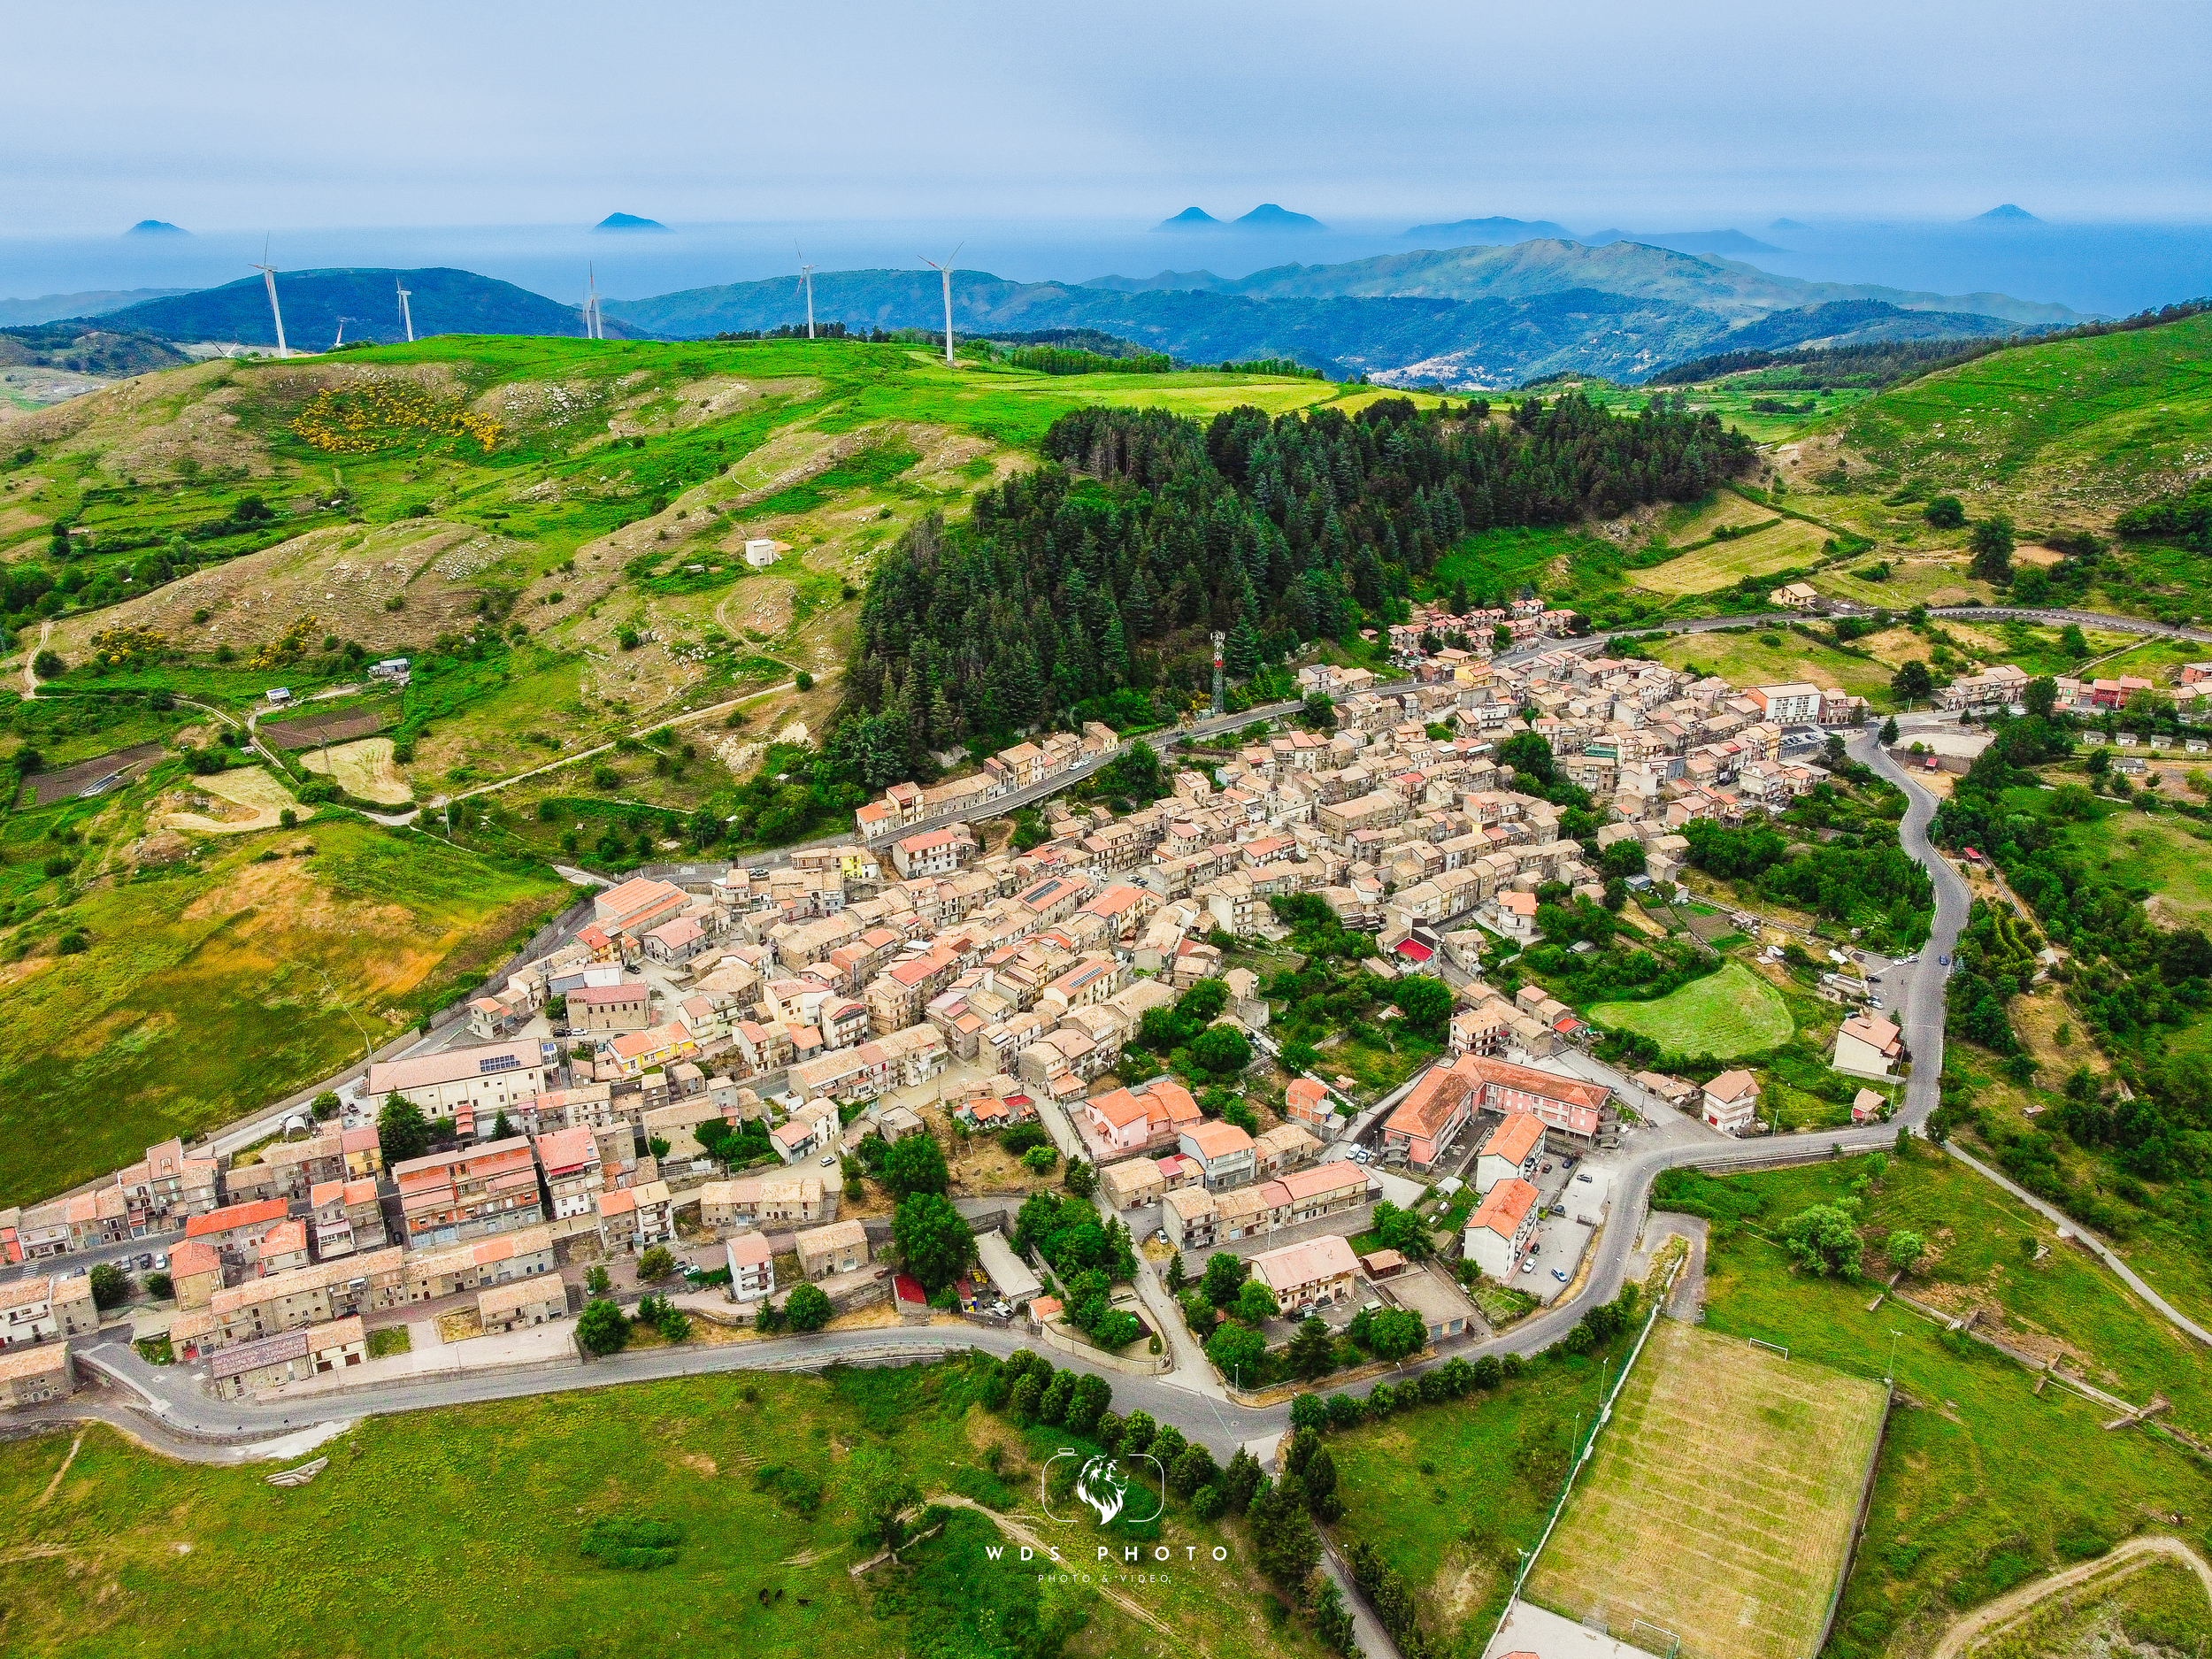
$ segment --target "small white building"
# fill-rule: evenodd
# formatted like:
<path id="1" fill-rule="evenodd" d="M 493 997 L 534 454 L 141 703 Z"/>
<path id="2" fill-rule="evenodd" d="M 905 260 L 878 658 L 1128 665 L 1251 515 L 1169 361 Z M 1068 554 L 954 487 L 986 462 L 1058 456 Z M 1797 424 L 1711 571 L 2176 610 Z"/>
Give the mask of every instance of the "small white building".
<path id="1" fill-rule="evenodd" d="M 1544 1144 L 1544 1124 L 1532 1112 L 1512 1112 L 1493 1129 L 1481 1146 L 1476 1166 L 1476 1185 L 1483 1194 L 1507 1179 L 1532 1179 L 1538 1170 Z"/>
<path id="2" fill-rule="evenodd" d="M 772 1252 L 764 1233 L 749 1231 L 733 1236 L 726 1242 L 726 1253 L 731 1278 L 730 1289 L 733 1301 L 744 1302 L 772 1297 L 776 1290 Z"/>
<path id="3" fill-rule="evenodd" d="M 1874 1078 L 1891 1078 L 1902 1055 L 1901 1033 L 1896 1024 L 1869 1012 L 1842 1021 L 1836 1038 L 1833 1069 L 1849 1075 Z"/>
<path id="4" fill-rule="evenodd" d="M 1748 1133 L 1756 1123 L 1760 1092 L 1756 1078 L 1747 1070 L 1732 1070 L 1720 1074 L 1705 1086 L 1703 1093 L 1703 1118 L 1708 1125 L 1736 1137 Z"/>
<path id="5" fill-rule="evenodd" d="M 748 539 L 744 546 L 744 558 L 747 565 L 754 568 L 765 568 L 777 563 L 779 555 L 776 542 L 770 538 Z"/>
<path id="6" fill-rule="evenodd" d="M 1529 1182 L 1517 1177 L 1502 1181 L 1491 1188 L 1471 1217 L 1463 1237 L 1464 1254 L 1492 1278 L 1509 1280 L 1533 1240 L 1540 1212 L 1538 1189 Z"/>

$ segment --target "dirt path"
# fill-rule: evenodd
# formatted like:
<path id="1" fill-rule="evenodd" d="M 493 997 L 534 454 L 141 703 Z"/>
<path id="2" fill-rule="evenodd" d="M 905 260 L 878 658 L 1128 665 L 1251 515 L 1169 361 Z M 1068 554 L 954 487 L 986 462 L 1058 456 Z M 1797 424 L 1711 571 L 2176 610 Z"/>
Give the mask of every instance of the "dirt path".
<path id="1" fill-rule="evenodd" d="M 965 1497 L 942 1492 L 925 1501 L 928 1503 L 972 1510 L 988 1518 L 1018 1544 L 1029 1546 L 1045 1561 L 1053 1560 L 1052 1547 L 1020 1522 Z M 1094 1585 L 1100 1594 L 1130 1615 L 1179 1645 L 1202 1654 L 1206 1650 L 1199 1648 L 1129 1595 L 1102 1584 Z"/>
<path id="2" fill-rule="evenodd" d="M 795 688 L 796 680 L 763 688 L 719 703 L 637 727 L 630 735 L 640 738 L 664 726 L 680 726 L 713 717 L 759 698 Z M 615 749 L 616 744 L 611 741 L 462 792 L 451 797 L 456 802 L 500 790 L 527 779 L 570 766 Z M 430 802 L 433 808 L 444 804 L 442 797 Z"/>
<path id="3" fill-rule="evenodd" d="M 53 625 L 50 618 L 42 621 L 40 634 L 36 646 L 26 653 L 23 664 L 23 675 L 25 685 L 24 700 L 36 700 L 38 684 L 35 666 L 36 656 L 46 647 Z"/>
<path id="4" fill-rule="evenodd" d="M 2051 1595 L 2107 1573 L 2144 1555 L 2162 1555 L 2185 1564 L 2195 1573 L 2208 1596 L 2212 1598 L 2212 1567 L 2184 1541 L 2165 1535 L 2132 1538 L 2101 1557 L 2027 1584 L 1966 1615 L 1949 1629 L 1930 1659 L 1956 1659 L 1973 1640 L 2018 1620 Z"/>

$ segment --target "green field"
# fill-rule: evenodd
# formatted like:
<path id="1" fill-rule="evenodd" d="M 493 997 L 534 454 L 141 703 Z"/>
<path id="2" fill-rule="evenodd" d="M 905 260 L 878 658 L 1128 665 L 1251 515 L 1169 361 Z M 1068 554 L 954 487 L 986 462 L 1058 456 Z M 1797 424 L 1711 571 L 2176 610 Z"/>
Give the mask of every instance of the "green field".
<path id="1" fill-rule="evenodd" d="M 1758 442 L 1768 443 L 1790 437 L 1812 424 L 1862 403 L 1871 395 L 1863 387 L 1834 388 L 1822 394 L 1795 389 L 1778 391 L 1758 385 L 1752 380 L 1736 378 L 1667 389 L 1670 396 L 1678 391 L 1692 410 L 1714 411 L 1727 425 L 1739 426 Z M 1593 401 L 1618 411 L 1637 411 L 1646 406 L 1655 391 L 1647 386 L 1622 386 L 1601 380 L 1580 380 L 1572 385 Z M 1755 409 L 1754 403 L 1761 401 L 1778 403 L 1787 407 L 1778 412 Z M 1566 383 L 1547 384 L 1543 389 L 1548 396 L 1570 388 Z"/>
<path id="2" fill-rule="evenodd" d="M 1741 687 L 1808 680 L 1886 703 L 1893 669 L 1881 663 L 1835 649 L 1784 628 L 1763 628 L 1757 631 L 1720 631 L 1678 634 L 1647 643 L 1645 649 L 1656 659 L 1676 668 L 1694 667 Z"/>
<path id="3" fill-rule="evenodd" d="M 1634 571 L 1630 579 L 1637 587 L 1671 596 L 1709 593 L 1734 585 L 1741 578 L 1813 566 L 1827 557 L 1823 546 L 1833 537 L 1818 525 L 1786 518 L 1748 534 L 1692 549 L 1666 562 Z"/>
<path id="4" fill-rule="evenodd" d="M 1525 1586 L 1530 1600 L 1578 1620 L 1597 1617 L 1619 1639 L 1632 1640 L 1638 1621 L 1674 1633 L 1693 1659 L 1799 1659 L 1819 1643 L 1830 1599 L 1844 1569 L 1861 1495 L 1887 1404 L 1881 1386 L 1665 1318 L 1656 1324 L 1555 1531 Z"/>
<path id="5" fill-rule="evenodd" d="M 2088 854 L 2101 857 L 2113 879 L 2149 893 L 2148 906 L 2154 918 L 2166 927 L 2204 926 L 2212 923 L 2212 839 L 2188 821 L 2166 816 L 2116 810 L 2070 828 L 2070 838 Z"/>
<path id="6" fill-rule="evenodd" d="M 2163 1525 L 2166 1514 L 2212 1514 L 2212 1471 L 2155 1433 L 2103 1431 L 2109 1412 L 2053 1386 L 2039 1393 L 2024 1368 L 1894 1303 L 1870 1308 L 1869 1287 L 1794 1271 L 1786 1250 L 1761 1235 L 1806 1205 L 1844 1198 L 1870 1166 L 1861 1158 L 1710 1183 L 1749 1205 L 1750 1224 L 1719 1229 L 1709 1259 L 1708 1327 L 1788 1346 L 1793 1357 L 1873 1379 L 1884 1374 L 1894 1331 L 1898 1386 L 1908 1398 L 1892 1416 L 1870 1514 L 1830 1651 L 1838 1659 L 1924 1652 L 1955 1614 L 2047 1569 L 2092 1555 L 2134 1532 Z M 2053 1230 L 1971 1172 L 1923 1152 L 1903 1164 L 1892 1162 L 1866 1194 L 1866 1237 L 1878 1240 L 1893 1226 L 1918 1229 L 1937 1246 L 1921 1294 L 1966 1295 L 1992 1306 L 2020 1336 L 2062 1340 L 2099 1386 L 2135 1401 L 2159 1391 L 2173 1401 L 2176 1425 L 2200 1436 L 2212 1425 L 2212 1359 L 2131 1298 L 2093 1260 L 2056 1241 Z M 2028 1262 L 2030 1244 L 2047 1247 L 2040 1261 Z"/>
<path id="7" fill-rule="evenodd" d="M 566 905 L 568 890 L 555 878 L 503 866 L 414 833 L 388 832 L 355 818 L 331 818 L 300 828 L 219 839 L 204 856 L 94 887 L 38 918 L 41 928 L 82 932 L 87 946 L 80 954 L 37 954 L 0 968 L 0 1190 L 12 1203 L 30 1202 L 134 1160 L 151 1141 L 205 1130 L 315 1081 L 413 1024 L 473 983 L 544 918 Z M 66 812 L 104 804 L 73 802 Z"/>
<path id="8" fill-rule="evenodd" d="M 1732 963 L 1656 1001 L 1600 1003 L 1586 1010 L 1592 1022 L 1633 1032 L 1655 1041 L 1667 1052 L 1724 1059 L 1770 1048 L 1788 1040 L 1795 1026 L 1782 995 L 1739 963 Z"/>
<path id="9" fill-rule="evenodd" d="M 1037 1566 L 987 1555 L 996 1531 L 987 1517 L 957 1512 L 941 1538 L 856 1580 L 846 1569 L 874 1551 L 856 1542 L 857 1486 L 876 1469 L 902 1473 L 926 1495 L 957 1490 L 1003 1506 L 1033 1531 L 1075 1536 L 1087 1568 L 1091 1528 L 1059 1528 L 1036 1512 L 1036 1470 L 1065 1431 L 1020 1432 L 971 1404 L 969 1372 L 956 1363 L 924 1370 L 834 1371 L 825 1380 L 764 1374 L 634 1385 L 363 1423 L 328 1445 L 331 1466 L 305 1487 L 271 1488 L 260 1470 L 178 1466 L 136 1449 L 104 1426 L 90 1427 L 65 1475 L 68 1434 L 0 1445 L 0 1488 L 19 1521 L 0 1563 L 0 1647 L 12 1655 L 163 1654 L 246 1659 L 310 1654 L 609 1659 L 641 1652 L 787 1656 L 898 1652 L 1008 1659 L 1057 1659 L 1063 1641 L 1026 1639 L 1041 1615 L 1082 1655 L 1160 1652 L 1159 1634 L 1082 1585 L 1040 1586 Z M 1156 1527 L 1174 1558 L 1122 1590 L 1200 1651 L 1225 1659 L 1321 1652 L 1298 1624 L 1269 1620 L 1242 1525 L 1192 1522 L 1179 1503 Z M 681 1533 L 672 1564 L 621 1571 L 582 1555 L 588 1527 L 607 1517 L 672 1524 Z"/>
<path id="10" fill-rule="evenodd" d="M 1865 1533 L 1856 1550 L 1827 1659 L 1916 1659 L 1957 1616 L 2040 1572 L 2091 1557 L 2135 1532 L 2177 1531 L 2193 1540 L 2212 1508 L 2212 1469 L 2154 1432 L 2103 1430 L 2110 1412 L 2036 1378 L 2019 1363 L 1876 1294 L 1879 1285 L 1809 1275 L 1773 1239 L 1784 1220 L 1809 1206 L 1859 1196 L 1863 1235 L 1876 1251 L 1893 1228 L 1920 1231 L 1933 1254 L 1907 1289 L 1955 1307 L 1979 1302 L 2016 1342 L 2062 1341 L 2097 1385 L 2131 1401 L 2165 1394 L 2177 1427 L 2194 1436 L 2212 1432 L 2212 1358 L 2135 1301 L 2098 1264 L 1980 1177 L 1924 1148 L 1908 1161 L 1835 1160 L 1762 1174 L 1691 1182 L 1712 1216 L 1704 1326 L 1740 1345 L 1751 1336 L 1789 1348 L 1791 1371 L 1819 1367 L 1875 1384 L 1888 1370 L 1893 1332 L 1900 1402 L 1889 1418 Z M 1524 1380 L 1458 1405 L 1425 1408 L 1333 1438 L 1350 1532 L 1372 1540 L 1412 1586 L 1425 1630 L 1449 1653 L 1480 1649 L 1523 1548 L 1532 1545 L 1562 1473 L 1577 1411 L 1586 1425 L 1598 1389 L 1598 1365 L 1578 1359 L 1532 1367 Z"/>
<path id="11" fill-rule="evenodd" d="M 1521 1550 L 1534 1545 L 1563 1475 L 1578 1421 L 1587 1427 L 1605 1379 L 1596 1356 L 1563 1357 L 1558 1363 L 1532 1368 L 1523 1379 L 1462 1403 L 1428 1406 L 1356 1428 L 1331 1440 L 1347 1516 L 1340 1532 L 1371 1540 L 1412 1587 L 1425 1631 L 1444 1642 L 1445 1652 L 1479 1651 L 1514 1580 Z"/>

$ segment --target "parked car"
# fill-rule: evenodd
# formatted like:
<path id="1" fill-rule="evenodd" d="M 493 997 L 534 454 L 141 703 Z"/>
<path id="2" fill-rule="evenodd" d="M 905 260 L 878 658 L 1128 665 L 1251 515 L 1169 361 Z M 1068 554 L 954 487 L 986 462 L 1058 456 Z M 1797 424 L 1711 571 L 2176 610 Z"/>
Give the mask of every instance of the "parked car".
<path id="1" fill-rule="evenodd" d="M 152 1257 L 150 1253 L 142 1253 L 135 1258 L 135 1266 L 141 1271 L 145 1271 L 150 1269 L 152 1265 Z"/>
<path id="2" fill-rule="evenodd" d="M 165 1252 L 158 1252 L 154 1255 L 152 1265 L 157 1270 L 165 1270 L 167 1263 Z"/>
<path id="3" fill-rule="evenodd" d="M 1532 1257 L 1525 1261 L 1520 1271 L 1525 1274 L 1532 1274 L 1535 1270 L 1536 1264 Z"/>
<path id="4" fill-rule="evenodd" d="M 1560 1269 L 1553 1269 L 1551 1276 L 1563 1284 L 1566 1282 L 1568 1276 L 1564 1271 Z"/>

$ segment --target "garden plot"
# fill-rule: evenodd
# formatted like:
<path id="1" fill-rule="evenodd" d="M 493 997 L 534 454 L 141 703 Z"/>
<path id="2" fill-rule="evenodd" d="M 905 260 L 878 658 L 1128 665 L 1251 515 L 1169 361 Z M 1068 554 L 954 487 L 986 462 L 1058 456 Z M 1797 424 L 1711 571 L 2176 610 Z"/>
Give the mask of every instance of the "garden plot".
<path id="1" fill-rule="evenodd" d="M 1530 1601 L 1663 1652 L 1671 1635 L 1686 1659 L 1805 1659 L 1819 1647 L 1831 1600 L 1843 1577 L 1862 1494 L 1878 1445 L 1887 1402 L 1885 1387 L 1663 1317 L 1658 1323 L 1556 1530 L 1525 1588 Z"/>
<path id="2" fill-rule="evenodd" d="M 188 787 L 173 793 L 171 798 L 180 799 L 181 808 L 161 814 L 160 826 L 204 833 L 235 833 L 277 827 L 282 810 L 297 808 L 296 799 L 265 768 L 254 766 L 196 778 Z"/>
<path id="3" fill-rule="evenodd" d="M 1740 963 L 1732 963 L 1655 1001 L 1606 1002 L 1586 1010 L 1592 1022 L 1648 1037 L 1670 1053 L 1724 1059 L 1771 1048 L 1791 1038 L 1794 1026 L 1788 1007 L 1779 994 Z"/>
<path id="4" fill-rule="evenodd" d="M 309 771 L 331 777 L 350 796 L 385 804 L 401 804 L 412 801 L 412 789 L 393 760 L 394 746 L 390 738 L 374 737 L 341 744 L 326 750 L 311 749 L 301 755 L 302 763 Z"/>

